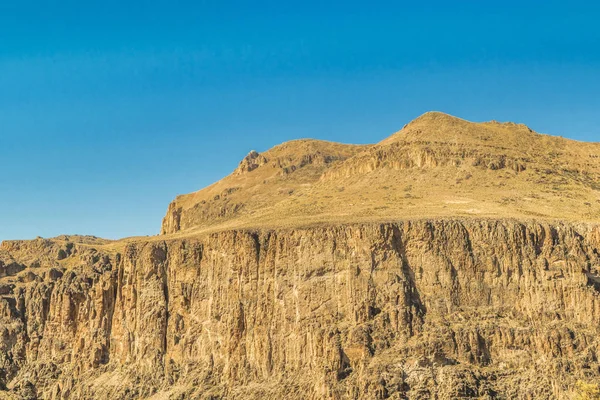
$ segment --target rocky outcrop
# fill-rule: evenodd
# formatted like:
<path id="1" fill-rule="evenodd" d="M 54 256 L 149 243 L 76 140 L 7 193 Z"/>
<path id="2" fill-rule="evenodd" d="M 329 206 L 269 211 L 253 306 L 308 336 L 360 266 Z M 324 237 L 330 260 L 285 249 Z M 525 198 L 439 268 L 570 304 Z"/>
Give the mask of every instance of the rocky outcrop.
<path id="1" fill-rule="evenodd" d="M 281 398 L 349 399 L 568 398 L 577 380 L 592 381 L 600 378 L 598 329 L 600 321 L 600 228 L 588 225 L 536 223 L 505 220 L 466 220 L 444 219 L 378 224 L 360 224 L 298 229 L 227 231 L 194 238 L 133 242 L 116 253 L 75 244 L 68 259 L 55 260 L 63 274 L 47 274 L 26 283 L 11 281 L 10 292 L 0 298 L 0 381 L 15 395 L 32 398 Z M 52 253 L 64 244 L 47 243 L 42 253 Z M 26 268 L 35 273 L 46 266 Z M 19 245 L 23 257 L 27 243 Z"/>
<path id="2" fill-rule="evenodd" d="M 9 384 L 13 391 L 25 398 L 55 398 L 68 397 L 75 380 L 81 373 L 97 368 L 108 361 L 108 356 L 116 283 L 115 268 L 118 257 L 102 254 L 93 248 L 79 247 L 72 243 L 59 243 L 42 239 L 29 242 L 24 241 L 4 242 L 1 248 L 13 251 L 18 258 L 31 260 L 26 270 L 18 275 L 5 278 L 10 289 L 0 299 L 0 376 L 4 385 Z M 64 264 L 75 260 L 67 258 L 77 258 L 78 264 L 67 271 Z"/>
<path id="3" fill-rule="evenodd" d="M 526 168 L 527 157 L 517 158 L 491 152 L 487 152 L 463 146 L 440 146 L 430 142 L 413 142 L 409 145 L 397 142 L 384 146 L 374 147 L 332 169 L 327 170 L 320 179 L 324 181 L 332 181 L 359 175 L 364 175 L 379 169 L 386 169 L 399 171 L 413 169 L 430 169 L 438 167 L 453 167 L 457 169 L 463 166 L 472 166 L 492 170 L 500 170 L 506 168 L 515 172 L 523 172 Z"/>
<path id="4" fill-rule="evenodd" d="M 161 235 L 178 232 L 181 228 L 181 220 L 182 208 L 178 206 L 176 202 L 170 203 L 168 208 L 167 213 L 163 219 L 161 227 Z"/>
<path id="5" fill-rule="evenodd" d="M 252 150 L 240 163 L 238 167 L 234 172 L 234 174 L 241 174 L 253 171 L 254 170 L 262 165 L 266 164 L 268 161 L 268 159 L 254 150 Z"/>

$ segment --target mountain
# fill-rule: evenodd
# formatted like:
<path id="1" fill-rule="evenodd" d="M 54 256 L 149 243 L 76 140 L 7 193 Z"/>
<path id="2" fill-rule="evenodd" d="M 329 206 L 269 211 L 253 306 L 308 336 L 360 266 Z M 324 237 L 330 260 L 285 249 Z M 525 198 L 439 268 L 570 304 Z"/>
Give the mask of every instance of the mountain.
<path id="1" fill-rule="evenodd" d="M 598 389 L 600 373 L 600 146 L 536 133 L 524 125 L 494 122 L 474 123 L 433 111 L 421 116 L 382 142 L 371 145 L 349 145 L 313 140 L 294 140 L 262 153 L 250 151 L 231 175 L 200 191 L 177 197 L 169 206 L 159 236 L 110 241 L 90 236 L 66 236 L 28 241 L 4 241 L 0 247 L 0 399 L 468 399 L 566 399 Z"/>
<path id="2" fill-rule="evenodd" d="M 285 143 L 262 154 L 251 152 L 231 175 L 203 190 L 179 197 L 173 201 L 163 222 L 162 233 L 198 232 L 236 227 L 267 227 L 306 226 L 322 223 L 346 223 L 362 221 L 394 221 L 399 219 L 441 217 L 536 218 L 559 221 L 598 221 L 600 217 L 600 143 L 585 143 L 536 133 L 523 124 L 490 122 L 474 123 L 437 112 L 429 112 L 418 118 L 390 137 L 375 145 L 356 146 L 304 140 Z"/>

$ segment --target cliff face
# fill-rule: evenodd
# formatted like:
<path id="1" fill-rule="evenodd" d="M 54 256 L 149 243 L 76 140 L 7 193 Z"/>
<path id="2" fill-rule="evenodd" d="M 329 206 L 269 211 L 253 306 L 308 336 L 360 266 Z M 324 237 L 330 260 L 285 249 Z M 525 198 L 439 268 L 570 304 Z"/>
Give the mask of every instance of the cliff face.
<path id="1" fill-rule="evenodd" d="M 51 399 L 78 398 L 288 398 L 341 399 L 568 398 L 577 380 L 599 380 L 600 266 L 600 230 L 597 226 L 490 220 L 442 219 L 275 230 L 234 230 L 185 239 L 135 241 L 121 248 L 57 241 L 5 243 L 2 249 L 18 267 L 0 279 L 0 381 L 14 397 Z"/>

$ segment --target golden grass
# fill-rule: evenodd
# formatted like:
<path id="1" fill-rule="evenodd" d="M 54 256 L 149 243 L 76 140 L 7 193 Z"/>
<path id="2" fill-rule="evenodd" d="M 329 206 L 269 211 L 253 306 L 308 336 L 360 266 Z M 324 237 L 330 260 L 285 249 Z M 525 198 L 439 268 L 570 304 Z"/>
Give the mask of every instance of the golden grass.
<path id="1" fill-rule="evenodd" d="M 523 124 L 490 122 L 474 123 L 440 113 L 433 112 L 424 114 L 387 139 L 375 145 L 357 146 L 310 140 L 291 141 L 263 153 L 266 163 L 249 172 L 237 172 L 202 190 L 176 198 L 175 205 L 182 209 L 182 231 L 177 236 L 224 229 L 262 227 L 288 227 L 318 224 L 378 221 L 405 219 L 460 217 L 537 219 L 597 222 L 600 218 L 600 144 L 580 142 L 536 133 Z M 318 156 L 335 160 L 325 163 L 317 160 Z M 311 158 L 317 161 L 303 163 Z"/>

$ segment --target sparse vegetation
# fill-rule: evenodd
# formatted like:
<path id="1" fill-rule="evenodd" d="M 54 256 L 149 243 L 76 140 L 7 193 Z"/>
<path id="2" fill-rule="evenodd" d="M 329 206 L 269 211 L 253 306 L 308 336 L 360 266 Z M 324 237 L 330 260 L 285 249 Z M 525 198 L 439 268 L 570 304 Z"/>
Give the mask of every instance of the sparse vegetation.
<path id="1" fill-rule="evenodd" d="M 600 385 L 597 383 L 586 383 L 582 381 L 578 381 L 576 387 L 576 393 L 575 400 L 600 400 Z"/>
<path id="2" fill-rule="evenodd" d="M 67 254 L 65 250 L 61 249 L 58 252 L 57 258 L 58 260 L 62 260 L 66 258 L 67 258 Z"/>

